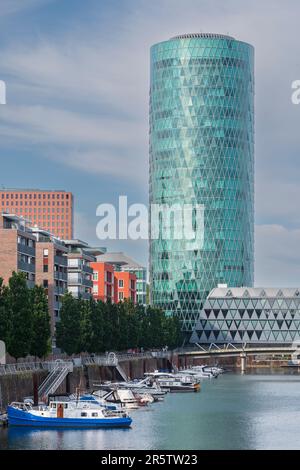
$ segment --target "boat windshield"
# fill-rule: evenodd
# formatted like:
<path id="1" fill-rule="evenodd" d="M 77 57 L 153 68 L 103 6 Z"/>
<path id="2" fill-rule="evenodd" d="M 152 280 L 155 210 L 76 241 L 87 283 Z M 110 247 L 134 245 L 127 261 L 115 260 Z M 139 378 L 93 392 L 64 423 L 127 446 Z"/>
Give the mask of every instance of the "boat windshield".
<path id="1" fill-rule="evenodd" d="M 14 402 L 10 404 L 12 407 L 17 408 L 23 411 L 27 411 L 27 412 L 31 410 L 32 408 L 31 404 L 30 403 L 18 402 Z"/>

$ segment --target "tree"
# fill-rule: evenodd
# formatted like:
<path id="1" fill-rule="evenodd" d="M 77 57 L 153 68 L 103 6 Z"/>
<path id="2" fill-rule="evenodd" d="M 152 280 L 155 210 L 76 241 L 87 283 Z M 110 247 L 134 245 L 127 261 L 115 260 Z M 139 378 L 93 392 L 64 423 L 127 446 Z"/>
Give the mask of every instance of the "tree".
<path id="1" fill-rule="evenodd" d="M 93 311 L 95 308 L 95 301 L 92 299 L 88 300 L 88 301 L 80 299 L 80 346 L 81 351 L 94 352 L 92 343 L 93 333 L 93 326 L 92 321 Z"/>
<path id="2" fill-rule="evenodd" d="M 164 321 L 165 313 L 158 308 L 148 307 L 147 309 L 147 313 L 149 324 L 148 344 L 151 345 L 147 347 L 159 348 L 165 346 L 164 342 Z"/>
<path id="3" fill-rule="evenodd" d="M 57 345 L 59 347 L 69 355 L 81 352 L 81 316 L 80 299 L 76 299 L 70 293 L 66 293 L 63 298 L 62 305 L 60 313 L 60 320 L 57 325 L 56 331 L 56 335 Z"/>
<path id="4" fill-rule="evenodd" d="M 165 345 L 168 345 L 168 347 L 173 348 L 179 346 L 182 342 L 183 339 L 181 329 L 180 321 L 177 315 L 173 315 L 175 316 L 165 316 L 164 324 L 165 340 Z"/>
<path id="5" fill-rule="evenodd" d="M 90 341 L 90 351 L 88 352 L 100 353 L 105 351 L 104 338 L 104 334 L 107 338 L 108 333 L 105 322 L 107 306 L 103 301 L 99 301 L 93 303 L 91 311 L 91 332 L 92 330 Z"/>
<path id="6" fill-rule="evenodd" d="M 110 303 L 111 302 L 107 302 L 103 305 L 105 306 L 104 311 L 104 330 L 103 345 L 105 351 L 115 350 L 119 350 L 120 338 L 119 318 L 118 311 L 118 305 Z"/>
<path id="7" fill-rule="evenodd" d="M 127 339 L 127 348 L 136 348 L 138 347 L 141 330 L 140 325 L 138 314 L 139 309 L 143 309 L 143 305 L 134 305 L 132 301 L 124 301 L 124 304 L 126 313 Z"/>
<path id="8" fill-rule="evenodd" d="M 30 293 L 31 295 L 32 321 L 32 337 L 31 341 L 30 354 L 37 357 L 41 358 L 46 356 L 51 350 L 50 343 L 51 332 L 50 323 L 50 317 L 48 309 L 48 303 L 44 288 L 41 286 L 34 286 Z"/>
<path id="9" fill-rule="evenodd" d="M 4 286 L 2 277 L 1 279 L 0 277 L 0 340 L 4 341 L 7 348 L 9 342 L 11 331 L 11 323 L 10 314 L 8 306 L 8 290 L 6 286 Z"/>
<path id="10" fill-rule="evenodd" d="M 29 290 L 27 286 L 26 278 L 24 273 L 18 273 L 13 272 L 12 276 L 9 280 L 9 287 L 7 296 L 8 302 L 9 313 L 11 321 L 11 332 L 7 347 L 9 354 L 17 360 L 18 358 L 27 356 L 30 351 L 32 328 L 32 319 Z"/>

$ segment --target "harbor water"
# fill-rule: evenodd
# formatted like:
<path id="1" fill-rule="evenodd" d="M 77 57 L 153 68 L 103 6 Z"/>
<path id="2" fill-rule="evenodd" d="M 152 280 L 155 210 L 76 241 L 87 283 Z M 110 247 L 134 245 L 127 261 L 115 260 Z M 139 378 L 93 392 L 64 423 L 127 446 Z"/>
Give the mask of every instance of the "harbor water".
<path id="1" fill-rule="evenodd" d="M 300 449 L 300 375 L 295 371 L 286 371 L 282 370 L 272 374 L 265 371 L 243 375 L 228 373 L 216 379 L 203 381 L 201 393 L 175 393 L 167 395 L 164 402 L 153 404 L 146 409 L 141 409 L 129 412 L 133 420 L 132 429 L 96 430 L 31 429 L 14 427 L 0 428 L 0 449 L 139 449 L 172 450 L 189 449 L 193 450 L 210 449 Z"/>

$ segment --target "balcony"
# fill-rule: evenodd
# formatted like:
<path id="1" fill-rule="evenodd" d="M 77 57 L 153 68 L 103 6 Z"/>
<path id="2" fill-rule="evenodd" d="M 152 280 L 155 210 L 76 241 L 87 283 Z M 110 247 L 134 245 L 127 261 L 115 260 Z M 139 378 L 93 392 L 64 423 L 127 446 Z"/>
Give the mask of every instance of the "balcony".
<path id="1" fill-rule="evenodd" d="M 90 279 L 86 279 L 86 277 L 83 272 L 79 273 L 69 272 L 68 275 L 68 283 L 69 285 L 78 286 L 85 286 L 91 288 L 93 285 L 93 281 Z M 91 275 L 91 273 L 88 274 Z"/>
<path id="2" fill-rule="evenodd" d="M 66 256 L 61 256 L 55 255 L 54 258 L 54 264 L 56 264 L 60 266 L 67 267 L 68 265 L 68 261 Z"/>
<path id="3" fill-rule="evenodd" d="M 54 310 L 58 310 L 58 311 L 60 310 L 62 305 L 61 302 L 54 301 L 53 308 Z"/>
<path id="4" fill-rule="evenodd" d="M 68 281 L 68 274 L 66 273 L 55 271 L 54 272 L 54 279 L 56 280 L 60 280 L 66 282 Z"/>
<path id="5" fill-rule="evenodd" d="M 93 274 L 93 270 L 90 266 L 86 265 L 83 265 L 82 267 L 82 271 L 85 273 L 87 273 L 92 275 Z"/>
<path id="6" fill-rule="evenodd" d="M 68 290 L 66 286 L 66 288 L 60 287 L 55 286 L 54 289 L 54 294 L 57 295 L 64 295 Z"/>
<path id="7" fill-rule="evenodd" d="M 76 276 L 77 275 L 68 275 L 67 281 L 69 285 L 78 286 L 82 284 L 82 279 L 80 275 Z"/>
<path id="8" fill-rule="evenodd" d="M 92 288 L 93 286 L 93 281 L 91 280 L 83 279 L 82 284 L 83 285 L 86 287 Z"/>
<path id="9" fill-rule="evenodd" d="M 81 293 L 80 296 L 83 300 L 88 300 L 92 298 L 92 293 L 88 293 L 84 292 L 85 293 Z"/>
<path id="10" fill-rule="evenodd" d="M 23 261 L 18 260 L 18 270 L 21 271 L 33 273 L 35 273 L 35 266 L 34 264 L 30 264 Z"/>
<path id="11" fill-rule="evenodd" d="M 18 252 L 19 252 L 32 257 L 35 257 L 35 248 L 33 247 L 31 247 L 21 243 L 18 243 L 17 250 L 18 248 Z"/>

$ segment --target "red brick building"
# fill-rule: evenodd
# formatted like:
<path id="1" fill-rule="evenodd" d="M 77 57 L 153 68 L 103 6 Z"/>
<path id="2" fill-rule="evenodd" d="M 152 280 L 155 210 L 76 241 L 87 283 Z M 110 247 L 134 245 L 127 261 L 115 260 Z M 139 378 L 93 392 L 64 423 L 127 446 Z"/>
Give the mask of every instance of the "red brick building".
<path id="1" fill-rule="evenodd" d="M 25 218 L 29 220 L 30 224 L 48 231 L 62 239 L 73 239 L 73 196 L 71 192 L 51 190 L 47 191 L 36 189 L 6 189 L 0 191 L 0 212 L 5 212 L 12 213 Z"/>
<path id="2" fill-rule="evenodd" d="M 36 238 L 32 233 L 24 220 L 12 214 L 0 214 L 0 244 L 1 248 L 0 253 L 0 275 L 3 279 L 6 285 L 13 272 L 24 272 L 26 276 L 28 285 L 29 287 L 33 287 L 35 283 L 36 255 Z"/>

